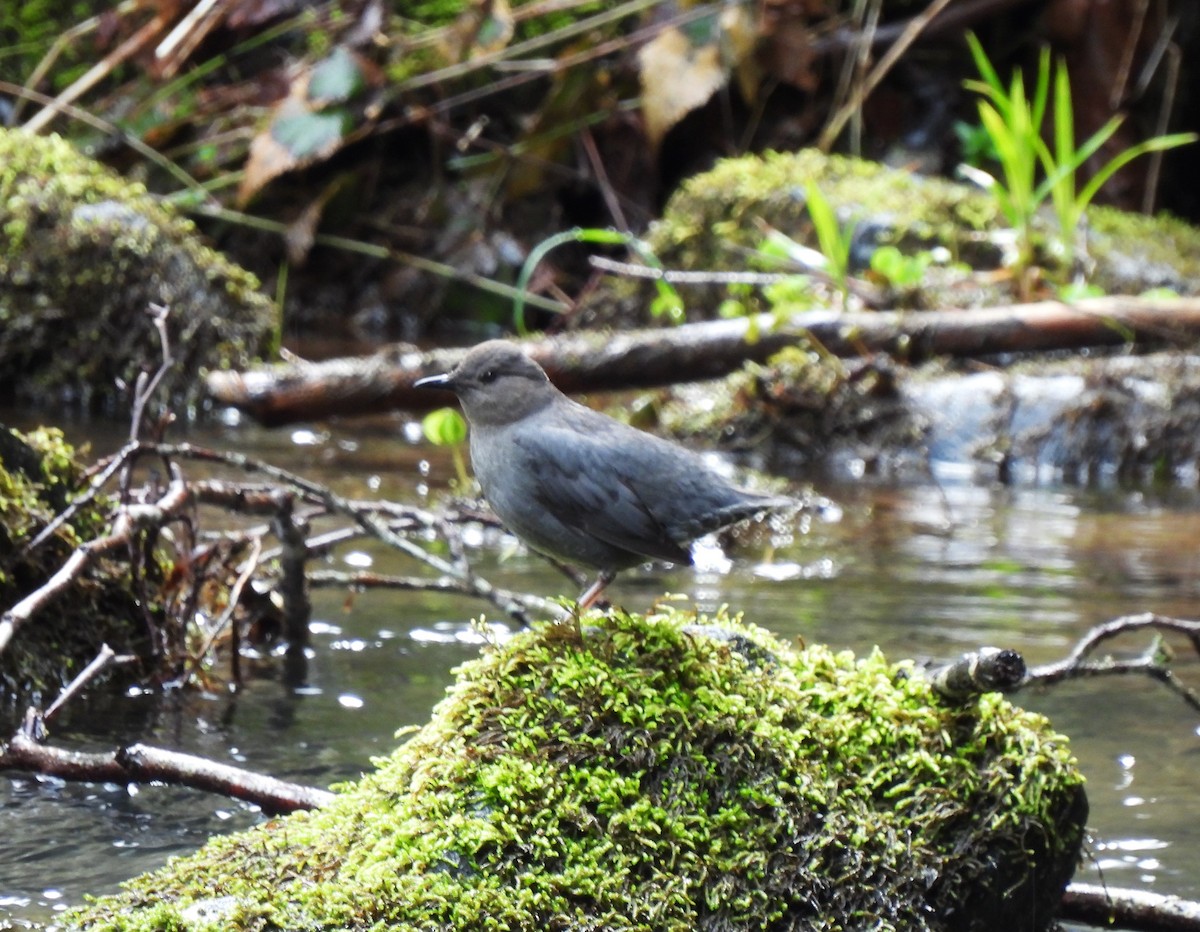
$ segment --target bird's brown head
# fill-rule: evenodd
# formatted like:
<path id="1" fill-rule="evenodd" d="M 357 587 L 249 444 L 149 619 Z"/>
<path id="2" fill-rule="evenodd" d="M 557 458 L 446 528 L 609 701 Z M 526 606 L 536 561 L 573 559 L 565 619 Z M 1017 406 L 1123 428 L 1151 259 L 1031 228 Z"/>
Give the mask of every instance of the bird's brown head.
<path id="1" fill-rule="evenodd" d="M 540 366 L 514 344 L 500 340 L 492 340 L 472 348 L 454 368 L 446 374 L 424 378 L 414 383 L 415 387 L 440 388 L 454 392 L 459 398 L 468 422 L 476 426 L 498 426 L 522 419 L 553 401 L 559 394 Z"/>

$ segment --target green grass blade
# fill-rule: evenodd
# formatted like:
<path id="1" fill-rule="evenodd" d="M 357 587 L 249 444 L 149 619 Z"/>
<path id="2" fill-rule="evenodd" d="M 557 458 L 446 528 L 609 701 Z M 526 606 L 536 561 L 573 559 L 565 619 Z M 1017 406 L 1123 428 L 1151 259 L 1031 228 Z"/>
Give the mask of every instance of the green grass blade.
<path id="1" fill-rule="evenodd" d="M 1162 151 L 1195 142 L 1199 138 L 1196 133 L 1180 133 L 1156 137 L 1146 140 L 1121 152 L 1095 174 L 1080 192 L 1078 198 L 1081 209 L 1088 205 L 1102 186 L 1119 170 L 1135 158 L 1152 151 Z"/>

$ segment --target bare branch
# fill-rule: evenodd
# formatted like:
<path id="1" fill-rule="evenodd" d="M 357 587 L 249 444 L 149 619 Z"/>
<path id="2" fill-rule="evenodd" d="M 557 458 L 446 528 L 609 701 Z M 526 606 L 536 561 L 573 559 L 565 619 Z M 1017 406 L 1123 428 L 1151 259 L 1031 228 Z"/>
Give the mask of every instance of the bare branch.
<path id="1" fill-rule="evenodd" d="M 278 496 L 281 500 L 274 522 L 276 534 L 281 543 L 280 565 L 281 577 L 279 588 L 284 608 L 284 627 L 288 653 L 303 658 L 305 649 L 308 645 L 308 623 L 311 613 L 311 604 L 307 594 L 305 572 L 309 551 L 305 537 L 308 527 L 307 521 L 294 513 L 294 496 L 282 493 Z"/>
<path id="2" fill-rule="evenodd" d="M 1080 641 L 1063 660 L 1036 667 L 1030 670 L 1021 686 L 1049 685 L 1066 680 L 1087 677 L 1136 674 L 1145 675 L 1157 680 L 1178 694 L 1193 709 L 1200 711 L 1200 694 L 1180 680 L 1167 665 L 1167 657 L 1158 643 L 1153 643 L 1135 659 L 1120 660 L 1109 657 L 1094 660 L 1089 658 L 1102 644 L 1126 633 L 1147 630 L 1170 632 L 1185 635 L 1200 656 L 1200 621 L 1180 619 L 1151 613 L 1124 616 L 1094 627 Z"/>
<path id="3" fill-rule="evenodd" d="M 363 509 L 324 486 L 284 469 L 239 453 L 219 451 L 188 444 L 151 444 L 141 443 L 138 450 L 170 458 L 178 458 L 226 464 L 248 473 L 261 473 L 300 491 L 311 500 L 319 501 L 328 511 L 349 517 L 372 536 L 426 565 L 436 572 L 461 581 L 467 595 L 488 601 L 524 625 L 529 625 L 529 612 L 530 607 L 547 608 L 554 604 L 524 596 L 518 596 L 495 587 L 485 579 L 434 554 L 412 541 L 395 533 L 373 513 Z"/>
<path id="4" fill-rule="evenodd" d="M 471 597 L 477 595 L 460 580 L 447 576 L 433 578 L 396 576 L 367 572 L 346 573 L 334 570 L 311 571 L 307 577 L 309 584 L 315 588 L 347 587 L 354 589 L 388 589 L 412 591 L 427 591 L 461 595 L 465 597 Z M 556 602 L 499 588 L 493 588 L 498 598 L 524 602 L 547 613 L 568 615 Z"/>
<path id="5" fill-rule="evenodd" d="M 22 557 L 31 552 L 43 543 L 78 513 L 81 508 L 93 502 L 105 484 L 137 453 L 138 444 L 132 440 L 119 449 L 100 470 L 91 476 L 87 490 L 72 501 L 69 506 L 46 525 L 37 535 L 24 545 L 21 552 Z"/>
<path id="6" fill-rule="evenodd" d="M 119 507 L 109 535 L 86 542 L 76 549 L 57 572 L 41 587 L 28 595 L 0 617 L 0 653 L 4 652 L 18 628 L 75 582 L 98 557 L 131 541 L 139 529 L 162 524 L 182 511 L 189 499 L 189 488 L 176 468 L 166 493 L 154 504 L 127 504 Z"/>
<path id="7" fill-rule="evenodd" d="M 130 441 L 136 441 L 140 435 L 145 408 L 160 383 L 174 362 L 171 352 L 169 335 L 166 324 L 169 311 L 167 307 L 151 303 L 147 311 L 159 337 L 162 360 L 153 376 L 146 378 L 143 372 L 139 378 L 134 395 L 131 418 Z"/>
<path id="8" fill-rule="evenodd" d="M 201 664 L 217 639 L 231 622 L 240 600 L 242 591 L 258 567 L 262 551 L 262 540 L 255 536 L 251 541 L 251 552 L 245 561 L 238 577 L 229 591 L 225 609 L 217 620 L 212 624 L 207 637 L 199 651 L 194 655 L 193 662 L 197 667 Z"/>
<path id="9" fill-rule="evenodd" d="M 95 658 L 68 684 L 41 717 L 44 722 L 51 722 L 64 705 L 73 698 L 90 680 L 97 676 L 106 666 L 135 662 L 137 658 L 131 655 L 117 655 L 108 644 L 104 644 Z"/>
<path id="10" fill-rule="evenodd" d="M 1064 893 L 1058 918 L 1073 922 L 1081 922 L 1105 928 L 1119 928 L 1136 932 L 1197 932 L 1200 928 L 1200 902 L 1185 900 L 1178 897 L 1137 890 L 1114 888 L 1089 884 L 1071 883 Z"/>
<path id="11" fill-rule="evenodd" d="M 321 807 L 335 796 L 327 790 L 292 783 L 181 752 L 137 744 L 106 752 L 86 753 L 40 744 L 20 731 L 6 745 L 0 745 L 0 770 L 21 770 L 56 776 L 68 780 L 125 784 L 158 781 L 218 793 L 257 804 L 268 812 L 281 813 Z"/>

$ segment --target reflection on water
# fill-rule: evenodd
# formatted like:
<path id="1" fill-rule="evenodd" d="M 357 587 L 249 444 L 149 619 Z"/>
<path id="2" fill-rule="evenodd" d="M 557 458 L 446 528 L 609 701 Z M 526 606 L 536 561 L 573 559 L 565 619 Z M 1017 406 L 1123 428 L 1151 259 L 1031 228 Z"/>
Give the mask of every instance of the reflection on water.
<path id="1" fill-rule="evenodd" d="M 1058 658 L 1089 626 L 1119 615 L 1150 611 L 1194 617 L 1200 588 L 1200 501 L 1192 492 L 1163 495 L 959 487 L 824 488 L 831 504 L 796 518 L 791 542 L 751 533 L 727 552 L 706 544 L 694 568 L 629 570 L 609 589 L 612 599 L 632 609 L 644 609 L 665 592 L 683 593 L 704 611 L 727 603 L 782 636 L 865 652 L 877 645 L 894 658 L 944 658 L 983 644 L 1018 648 L 1032 665 Z M 443 594 L 314 592 L 313 659 L 305 686 L 286 691 L 265 663 L 239 696 L 95 696 L 74 704 L 52 737 L 61 744 L 96 750 L 127 739 L 166 745 L 321 786 L 354 777 L 393 746 L 397 728 L 423 722 L 459 663 L 475 655 L 486 632 L 469 621 L 484 612 L 499 637 L 505 624 L 482 604 Z M 1079 878 L 1200 898 L 1200 767 L 1197 719 L 1174 695 L 1143 678 L 1072 682 L 1019 701 L 1048 715 L 1071 740 L 1088 779 L 1093 840 Z M 47 919 L 56 910 L 198 846 L 211 833 L 241 829 L 262 818 L 251 806 L 178 788 L 93 786 L 7 774 L 0 782 L 0 918 Z M 399 424 L 352 434 L 346 429 L 276 433 L 241 430 L 193 439 L 249 452 L 355 495 L 412 498 L 425 475 L 449 475 L 449 467 L 421 468 L 420 452 L 404 444 Z M 497 584 L 547 595 L 574 594 L 571 583 L 521 551 L 498 557 L 486 535 L 475 536 L 480 570 Z M 337 558 L 344 567 L 411 574 L 412 565 L 376 546 L 359 545 Z M 1198 663 L 1181 648 L 1176 662 L 1184 676 L 1199 681 Z M 1136 654 L 1149 642 L 1111 645 Z M 109 449 L 102 437 L 93 444 L 97 455 Z"/>

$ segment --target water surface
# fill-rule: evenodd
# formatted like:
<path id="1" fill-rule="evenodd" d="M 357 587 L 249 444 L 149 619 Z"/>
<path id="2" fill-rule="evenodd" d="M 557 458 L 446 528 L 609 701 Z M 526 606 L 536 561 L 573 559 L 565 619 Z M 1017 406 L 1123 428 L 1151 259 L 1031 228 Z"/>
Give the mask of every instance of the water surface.
<path id="1" fill-rule="evenodd" d="M 706 547 L 695 569 L 629 571 L 611 588 L 613 599 L 631 609 L 644 609 L 665 592 L 682 593 L 706 611 L 727 603 L 781 636 L 864 652 L 878 646 L 894 659 L 936 660 L 987 644 L 1017 648 L 1031 665 L 1059 659 L 1092 624 L 1143 611 L 1194 617 L 1200 588 L 1200 500 L 1195 493 L 985 488 L 961 482 L 900 488 L 843 486 L 820 489 L 828 501 L 793 524 L 793 539 L 769 548 L 766 535 L 752 534 L 725 553 Z M 52 735 L 55 743 L 95 750 L 135 740 L 186 750 L 318 786 L 353 778 L 394 746 L 396 729 L 425 721 L 459 663 L 478 654 L 480 636 L 468 623 L 489 606 L 457 597 L 409 592 L 368 592 L 353 596 L 326 590 L 314 593 L 313 658 L 305 687 L 284 688 L 271 661 L 250 665 L 253 674 L 239 695 L 90 695 L 70 708 Z M 1015 701 L 1045 713 L 1068 736 L 1087 776 L 1093 838 L 1077 878 L 1200 899 L 1200 745 L 1197 716 L 1169 691 L 1143 677 L 1078 680 Z M 18 923 L 50 919 L 62 907 L 198 847 L 210 834 L 248 827 L 263 817 L 248 805 L 182 788 L 70 784 L 52 779 L 6 774 L 0 780 L 0 915 Z M 448 461 L 422 462 L 427 452 L 405 440 L 405 423 L 386 420 L 365 424 L 271 432 L 240 428 L 204 432 L 188 439 L 257 455 L 353 495 L 416 500 L 450 476 Z M 493 583 L 547 595 L 573 595 L 570 584 L 543 562 L 518 550 L 502 558 L 482 549 L 476 556 Z M 412 563 L 372 544 L 339 553 L 332 565 L 348 570 L 367 563 L 380 572 L 412 573 Z M 1176 666 L 1194 684 L 1200 683 L 1200 664 L 1178 643 Z M 95 433 L 93 453 L 116 448 L 119 437 Z M 1111 646 L 1134 654 L 1150 643 L 1144 635 Z"/>

